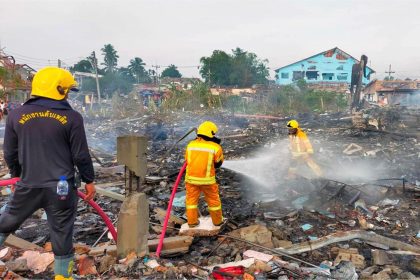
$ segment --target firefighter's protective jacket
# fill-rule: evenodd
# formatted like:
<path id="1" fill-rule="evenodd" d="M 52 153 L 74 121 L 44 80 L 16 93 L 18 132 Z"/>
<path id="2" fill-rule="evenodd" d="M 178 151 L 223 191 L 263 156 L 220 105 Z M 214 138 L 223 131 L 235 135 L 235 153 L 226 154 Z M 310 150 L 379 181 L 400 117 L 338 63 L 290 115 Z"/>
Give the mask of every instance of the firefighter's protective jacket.
<path id="1" fill-rule="evenodd" d="M 207 141 L 200 137 L 196 137 L 198 138 L 190 142 L 187 146 L 185 155 L 185 159 L 187 163 L 187 167 L 186 171 L 185 182 L 196 185 L 210 185 L 216 183 L 215 172 L 215 164 L 220 165 L 223 161 L 223 152 L 222 147 L 218 144 L 211 141 Z"/>
<path id="2" fill-rule="evenodd" d="M 66 100 L 61 101 L 44 98 L 35 98 L 29 100 L 19 108 L 12 110 L 7 118 L 4 141 L 4 157 L 13 177 L 21 176 L 21 181 L 17 184 L 25 187 L 44 188 L 55 186 L 61 175 L 69 179 L 74 178 L 76 165 L 84 182 L 90 183 L 94 181 L 94 171 L 86 139 L 82 116 L 72 108 Z"/>
<path id="3" fill-rule="evenodd" d="M 297 134 L 295 135 L 289 135 L 290 145 L 291 152 L 293 157 L 298 157 L 310 154 L 313 154 L 313 149 L 311 144 L 305 132 L 300 129 L 301 128 L 297 128 Z"/>

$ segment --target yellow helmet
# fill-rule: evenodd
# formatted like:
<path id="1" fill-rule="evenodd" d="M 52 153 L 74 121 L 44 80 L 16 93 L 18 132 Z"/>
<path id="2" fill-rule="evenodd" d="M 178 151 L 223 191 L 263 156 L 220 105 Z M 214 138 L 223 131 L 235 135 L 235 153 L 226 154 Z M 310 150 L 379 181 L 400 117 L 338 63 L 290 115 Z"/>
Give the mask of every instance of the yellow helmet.
<path id="1" fill-rule="evenodd" d="M 206 136 L 210 138 L 213 138 L 217 132 L 218 131 L 218 127 L 214 123 L 209 121 L 206 121 L 199 125 L 197 132 L 197 135 L 202 135 Z"/>
<path id="2" fill-rule="evenodd" d="M 64 69 L 56 67 L 45 67 L 37 72 L 34 77 L 32 83 L 32 90 L 31 94 L 34 96 L 44 97 L 56 100 L 61 100 L 65 98 L 70 90 L 75 90 L 77 83 L 74 78 L 70 72 Z"/>
<path id="3" fill-rule="evenodd" d="M 287 127 L 290 128 L 299 128 L 299 123 L 295 120 L 291 120 L 287 123 Z"/>

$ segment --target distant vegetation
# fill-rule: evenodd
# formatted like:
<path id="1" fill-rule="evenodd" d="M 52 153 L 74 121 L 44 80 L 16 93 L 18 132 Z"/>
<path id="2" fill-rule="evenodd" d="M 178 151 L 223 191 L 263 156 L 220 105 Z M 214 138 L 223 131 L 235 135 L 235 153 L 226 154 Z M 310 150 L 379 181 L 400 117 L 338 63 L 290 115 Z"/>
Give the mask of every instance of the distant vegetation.
<path id="1" fill-rule="evenodd" d="M 233 112 L 275 114 L 291 114 L 299 112 L 319 111 L 336 111 L 346 107 L 347 102 L 343 94 L 317 90 L 309 89 L 303 79 L 296 84 L 274 88 L 246 97 L 222 95 L 218 96 L 212 95 L 209 86 L 236 87 L 241 88 L 250 87 L 256 84 L 268 85 L 269 71 L 267 65 L 268 61 L 259 59 L 256 54 L 237 48 L 230 54 L 216 49 L 209 57 L 201 57 L 200 73 L 206 82 L 195 81 L 190 90 L 174 86 L 170 90 L 170 95 L 163 99 L 161 110 L 225 110 Z M 101 77 L 100 84 L 102 96 L 110 98 L 116 93 L 126 95 L 131 92 L 135 83 L 147 83 L 156 82 L 157 74 L 153 69 L 147 70 L 145 62 L 139 57 L 131 59 L 129 65 L 125 67 L 118 67 L 119 54 L 111 44 L 107 44 L 101 49 L 104 62 L 99 65 L 93 54 L 75 64 L 70 70 L 90 73 L 94 73 L 96 66 Z M 175 65 L 171 64 L 161 72 L 160 77 L 180 78 L 182 76 Z M 96 84 L 94 78 L 83 78 L 82 90 L 96 92 Z"/>
<path id="2" fill-rule="evenodd" d="M 268 60 L 262 60 L 258 58 L 256 54 L 244 50 L 240 48 L 236 48 L 229 54 L 220 50 L 216 50 L 208 57 L 202 57 L 200 60 L 200 74 L 207 84 L 218 86 L 249 87 L 255 84 L 268 84 L 269 70 L 267 66 Z M 130 60 L 130 64 L 125 67 L 118 67 L 119 54 L 112 44 L 105 44 L 101 51 L 103 62 L 98 66 L 97 58 L 91 55 L 73 65 L 69 70 L 90 73 L 94 73 L 95 67 L 98 69 L 98 74 L 103 75 L 100 81 L 100 86 L 104 89 L 102 93 L 103 97 L 107 96 L 115 92 L 126 94 L 131 91 L 133 83 L 145 83 L 156 82 L 158 73 L 152 69 L 146 70 L 146 64 L 140 57 L 136 57 Z M 179 71 L 177 66 L 171 64 L 161 72 L 160 77 L 166 77 L 179 78 L 183 76 Z M 91 91 L 96 91 L 96 85 L 93 78 L 85 78 L 82 86 L 82 90 Z"/>
<path id="3" fill-rule="evenodd" d="M 118 67 L 118 62 L 119 56 L 113 45 L 107 44 L 101 49 L 104 62 L 102 64 L 101 62 L 102 68 L 97 64 L 97 58 L 93 56 L 93 53 L 85 59 L 78 62 L 70 68 L 70 71 L 76 71 L 88 73 L 95 73 L 94 68 L 96 66 L 98 70 L 98 74 L 104 76 L 99 79 L 102 97 L 112 97 L 113 93 L 128 94 L 132 89 L 134 83 L 149 83 L 153 81 L 152 77 L 156 73 L 150 70 L 146 71 L 144 61 L 139 57 L 131 58 L 129 65 L 125 67 Z M 94 79 L 89 77 L 83 78 L 83 82 L 81 86 L 82 90 L 96 92 L 96 83 Z"/>
<path id="4" fill-rule="evenodd" d="M 4 67 L 0 66 L 0 83 L 3 87 L 0 91 L 0 99 L 2 99 L 5 97 L 6 93 L 9 94 L 14 93 L 18 88 L 22 87 L 25 83 L 26 82 L 22 80 L 22 78 L 18 73 Z"/>
<path id="5" fill-rule="evenodd" d="M 268 83 L 269 71 L 267 66 L 268 60 L 262 60 L 258 59 L 257 55 L 253 53 L 245 51 L 240 48 L 232 49 L 232 54 L 228 54 L 224 51 L 218 50 L 213 51 L 212 55 L 208 57 L 202 57 L 200 60 L 201 65 L 200 69 L 200 73 L 207 83 L 211 85 L 222 86 L 226 86 L 249 87 L 255 84 L 264 84 Z"/>
<path id="6" fill-rule="evenodd" d="M 180 73 L 175 65 L 171 64 L 171 65 L 167 67 L 167 68 L 162 71 L 161 77 L 179 78 L 183 77 L 182 76 L 181 73 Z"/>
<path id="7" fill-rule="evenodd" d="M 222 110 L 241 113 L 253 114 L 257 113 L 262 114 L 277 114 L 286 115 L 307 112 L 312 112 L 339 111 L 347 107 L 346 94 L 332 92 L 309 89 L 305 81 L 301 80 L 296 85 L 284 86 L 252 94 L 247 97 L 243 97 L 235 95 L 212 95 L 207 84 L 200 82 L 194 84 L 191 91 L 181 90 L 174 88 L 171 89 L 172 96 L 166 99 L 163 104 L 163 109 L 176 110 L 200 111 L 207 110 Z"/>

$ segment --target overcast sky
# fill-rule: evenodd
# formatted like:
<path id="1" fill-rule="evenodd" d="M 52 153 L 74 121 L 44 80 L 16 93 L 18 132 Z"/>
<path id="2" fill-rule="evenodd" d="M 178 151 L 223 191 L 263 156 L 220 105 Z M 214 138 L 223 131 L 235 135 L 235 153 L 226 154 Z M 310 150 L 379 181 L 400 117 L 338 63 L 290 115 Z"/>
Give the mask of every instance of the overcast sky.
<path id="1" fill-rule="evenodd" d="M 19 63 L 27 63 L 35 68 L 54 63 L 59 57 L 68 65 L 72 65 L 82 57 L 86 57 L 94 50 L 100 55 L 102 45 L 112 43 L 119 55 L 119 66 L 127 66 L 131 58 L 140 57 L 150 66 L 176 64 L 184 76 L 199 77 L 198 66 L 200 57 L 211 55 L 212 50 L 219 49 L 229 52 L 234 48 L 239 47 L 257 54 L 259 58 L 269 60 L 269 66 L 272 70 L 336 46 L 357 58 L 362 54 L 368 55 L 372 67 L 377 73 L 377 77 L 382 78 L 391 63 L 397 78 L 420 78 L 420 1 L 416 0 L 356 0 L 295 0 L 291 1 L 273 0 L 163 0 L 137 1 L 119 0 L 110 1 L 72 0 L 0 0 L 0 46 L 6 53 L 14 55 Z"/>

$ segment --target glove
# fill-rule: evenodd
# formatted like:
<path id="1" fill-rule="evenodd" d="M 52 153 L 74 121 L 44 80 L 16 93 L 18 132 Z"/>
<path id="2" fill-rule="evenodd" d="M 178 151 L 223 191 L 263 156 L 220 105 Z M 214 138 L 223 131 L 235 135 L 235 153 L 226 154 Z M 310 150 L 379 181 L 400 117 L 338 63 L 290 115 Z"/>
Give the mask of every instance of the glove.
<path id="1" fill-rule="evenodd" d="M 94 183 L 92 182 L 93 183 L 85 184 L 86 196 L 85 201 L 89 201 L 89 200 L 93 199 L 96 193 L 96 191 Z"/>

